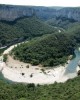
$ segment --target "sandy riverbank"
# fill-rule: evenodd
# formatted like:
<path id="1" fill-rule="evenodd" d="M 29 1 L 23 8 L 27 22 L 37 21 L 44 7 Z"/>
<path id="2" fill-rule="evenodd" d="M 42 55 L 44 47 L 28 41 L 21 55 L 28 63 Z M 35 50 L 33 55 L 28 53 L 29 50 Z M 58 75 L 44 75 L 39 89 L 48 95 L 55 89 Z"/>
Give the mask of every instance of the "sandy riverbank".
<path id="1" fill-rule="evenodd" d="M 9 53 L 14 47 L 18 47 L 16 46 L 24 43 L 27 43 L 29 41 L 25 41 L 25 42 L 18 43 L 14 45 L 11 46 L 3 52 L 3 56 L 5 54 L 9 54 Z"/>
<path id="2" fill-rule="evenodd" d="M 4 76 L 6 78 L 15 82 L 22 82 L 27 83 L 42 84 L 51 84 L 55 82 L 64 82 L 71 78 L 77 77 L 76 76 L 76 75 L 74 76 L 73 74 L 69 75 L 65 75 L 66 67 L 67 69 L 68 64 L 65 64 L 65 66 L 59 66 L 56 68 L 46 69 L 40 66 L 33 66 L 29 64 L 21 62 L 17 60 L 12 59 L 12 57 L 8 56 L 8 60 L 5 65 L 5 63 L 2 63 L 2 69 L 3 67 L 2 73 Z M 21 74 L 23 73 L 24 75 Z"/>
<path id="3" fill-rule="evenodd" d="M 8 56 L 8 60 L 5 65 L 5 63 L 3 63 L 3 68 L 2 73 L 4 76 L 6 78 L 15 82 L 22 82 L 27 83 L 42 84 L 51 84 L 55 82 L 64 82 L 68 79 L 70 78 L 68 77 L 65 75 L 64 75 L 66 68 L 68 64 L 65 64 L 65 66 L 60 66 L 56 68 L 47 69 L 46 67 L 46 69 L 42 67 L 38 66 L 33 66 L 29 64 L 24 63 L 17 60 L 14 60 L 12 57 Z M 24 73 L 24 75 L 21 74 Z"/>
<path id="4" fill-rule="evenodd" d="M 59 82 L 64 82 L 68 79 L 67 76 L 64 76 L 65 68 L 66 67 L 62 67 L 51 69 L 44 69 L 44 73 L 42 70 L 44 68 L 42 68 L 38 66 L 33 66 L 29 65 L 28 64 L 29 68 L 25 67 L 27 66 L 27 64 L 20 62 L 18 64 L 18 60 L 17 63 L 13 63 L 12 66 L 10 62 L 8 62 L 6 66 L 5 62 L 3 66 L 4 66 L 4 67 L 2 71 L 3 74 L 5 78 L 6 78 L 13 81 L 18 82 L 34 83 L 37 84 L 48 84 L 56 82 L 54 81 Z M 24 73 L 24 75 L 21 74 Z"/>
<path id="5" fill-rule="evenodd" d="M 61 66 L 61 65 L 56 68 L 51 68 L 51 69 L 49 68 L 47 69 L 40 66 L 33 66 L 29 64 L 21 62 L 17 60 L 15 60 L 10 56 L 8 56 L 8 60 L 7 60 L 6 64 L 3 62 L 0 63 L 0 67 L 2 71 L 2 73 L 4 76 L 6 78 L 15 82 L 23 82 L 27 83 L 42 84 L 51 84 L 55 82 L 64 82 L 69 79 L 72 78 L 67 75 L 65 75 L 66 67 L 69 65 L 67 64 L 63 65 L 65 66 Z M 10 47 L 6 50 L 5 50 L 3 54 L 7 54 L 15 47 L 13 46 L 17 46 L 18 45 L 14 45 Z M 68 62 L 69 64 L 69 61 Z"/>

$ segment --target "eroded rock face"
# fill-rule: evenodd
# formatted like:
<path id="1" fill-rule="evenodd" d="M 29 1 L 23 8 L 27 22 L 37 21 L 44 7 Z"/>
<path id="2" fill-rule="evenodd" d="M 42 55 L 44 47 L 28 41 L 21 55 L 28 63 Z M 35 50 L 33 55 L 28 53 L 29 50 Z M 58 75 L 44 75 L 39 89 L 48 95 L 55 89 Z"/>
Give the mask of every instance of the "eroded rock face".
<path id="1" fill-rule="evenodd" d="M 28 17 L 33 15 L 35 13 L 36 16 L 42 19 L 48 19 L 56 17 L 64 17 L 76 20 L 76 21 L 80 21 L 80 8 L 63 8 L 57 9 L 57 7 L 49 7 L 51 8 L 45 7 L 38 7 L 30 6 L 32 7 L 28 6 L 18 6 L 4 5 L 0 5 L 0 20 L 4 20 L 11 21 L 15 20 L 16 18 L 25 17 L 23 16 L 28 16 Z"/>
<path id="2" fill-rule="evenodd" d="M 25 16 L 31 16 L 33 12 L 33 10 L 31 8 L 27 7 L 13 6 L 7 6 L 3 5 L 1 6 L 0 7 L 0 20 L 5 20 L 12 21 L 16 19 L 17 18 Z"/>
<path id="3" fill-rule="evenodd" d="M 56 15 L 58 16 L 62 16 L 65 17 L 79 21 L 80 21 L 80 8 L 74 7 L 76 8 L 64 8 L 58 11 Z"/>

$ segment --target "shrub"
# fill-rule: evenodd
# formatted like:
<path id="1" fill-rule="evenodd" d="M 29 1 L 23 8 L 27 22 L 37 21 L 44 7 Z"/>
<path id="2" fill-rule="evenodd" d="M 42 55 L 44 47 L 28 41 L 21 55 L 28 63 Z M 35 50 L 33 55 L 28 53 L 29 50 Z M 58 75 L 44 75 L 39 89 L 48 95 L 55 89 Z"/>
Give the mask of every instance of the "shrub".
<path id="1" fill-rule="evenodd" d="M 6 54 L 4 54 L 3 59 L 4 62 L 6 62 L 8 57 L 8 55 Z"/>

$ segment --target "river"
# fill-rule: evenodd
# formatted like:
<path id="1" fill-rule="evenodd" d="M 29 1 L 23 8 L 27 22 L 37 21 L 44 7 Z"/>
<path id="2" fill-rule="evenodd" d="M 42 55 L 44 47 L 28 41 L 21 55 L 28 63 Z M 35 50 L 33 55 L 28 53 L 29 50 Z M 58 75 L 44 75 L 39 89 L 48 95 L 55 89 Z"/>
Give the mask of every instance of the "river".
<path id="1" fill-rule="evenodd" d="M 69 76 L 70 78 L 74 78 L 75 77 L 77 73 L 76 68 L 78 65 L 78 63 L 80 59 L 80 52 L 77 48 L 75 51 L 75 58 L 72 59 L 68 65 L 64 74 L 65 75 Z M 12 81 L 5 79 L 1 72 L 0 73 L 0 80 L 3 80 L 8 82 L 12 82 Z"/>
<path id="2" fill-rule="evenodd" d="M 76 72 L 76 68 L 78 64 L 78 63 L 80 60 L 80 51 L 79 50 L 75 50 L 75 58 L 72 59 L 68 65 L 67 69 L 66 67 L 66 72 L 64 73 L 68 74 L 71 73 L 75 73 Z"/>

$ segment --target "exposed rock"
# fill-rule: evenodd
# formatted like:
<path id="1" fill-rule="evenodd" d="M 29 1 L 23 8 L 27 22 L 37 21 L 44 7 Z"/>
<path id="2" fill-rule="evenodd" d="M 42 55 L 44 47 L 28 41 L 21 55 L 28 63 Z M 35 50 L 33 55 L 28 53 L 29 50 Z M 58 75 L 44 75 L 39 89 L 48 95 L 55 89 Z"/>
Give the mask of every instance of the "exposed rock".
<path id="1" fill-rule="evenodd" d="M 80 8 L 79 7 L 71 8 L 70 7 L 66 8 L 61 8 L 57 9 L 56 7 L 42 7 L 28 6 L 19 6 L 5 5 L 0 5 L 0 20 L 4 20 L 11 21 L 16 20 L 14 19 L 26 16 L 29 17 L 35 15 L 40 18 L 42 19 L 46 19 L 44 20 L 56 17 L 65 18 L 63 17 L 67 18 L 72 19 L 73 22 L 73 20 L 80 21 Z"/>

